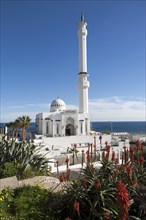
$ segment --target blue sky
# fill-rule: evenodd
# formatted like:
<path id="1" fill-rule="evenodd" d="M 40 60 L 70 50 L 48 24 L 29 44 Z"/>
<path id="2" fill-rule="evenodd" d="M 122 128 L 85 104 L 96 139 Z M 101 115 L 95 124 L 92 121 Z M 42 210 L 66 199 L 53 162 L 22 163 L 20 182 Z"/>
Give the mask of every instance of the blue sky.
<path id="1" fill-rule="evenodd" d="M 90 85 L 89 94 L 89 107 L 92 121 L 137 121 L 146 120 L 145 112 L 146 108 L 145 94 L 146 90 L 145 67 L 145 1 L 109 1 L 83 1 L 54 1 L 46 1 L 40 0 L 28 1 L 2 0 L 1 3 L 1 121 L 4 122 L 15 120 L 15 118 L 24 114 L 30 116 L 33 122 L 37 113 L 49 110 L 49 104 L 58 96 L 64 100 L 68 108 L 78 108 L 78 91 L 77 87 L 78 79 L 77 73 L 79 72 L 78 63 L 78 40 L 77 31 L 80 18 L 80 12 L 84 10 L 85 19 L 88 24 L 88 36 L 87 40 L 88 44 L 88 69 Z"/>

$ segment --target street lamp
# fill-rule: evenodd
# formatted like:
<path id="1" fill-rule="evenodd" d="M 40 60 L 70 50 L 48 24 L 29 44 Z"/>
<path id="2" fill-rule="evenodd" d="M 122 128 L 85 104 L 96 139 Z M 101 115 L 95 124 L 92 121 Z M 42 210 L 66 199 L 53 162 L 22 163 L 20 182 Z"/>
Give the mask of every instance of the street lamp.
<path id="1" fill-rule="evenodd" d="M 111 148 L 112 146 L 112 134 L 113 128 L 112 121 L 107 122 L 110 124 L 110 128 L 111 138 Z"/>

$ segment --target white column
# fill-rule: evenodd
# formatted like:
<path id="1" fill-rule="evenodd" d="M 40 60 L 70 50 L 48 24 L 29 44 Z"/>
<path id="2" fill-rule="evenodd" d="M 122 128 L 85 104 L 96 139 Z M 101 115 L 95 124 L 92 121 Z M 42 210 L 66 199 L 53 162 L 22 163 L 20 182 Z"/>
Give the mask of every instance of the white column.
<path id="1" fill-rule="evenodd" d="M 87 40 L 86 42 L 87 34 L 87 28 L 86 30 L 87 23 L 83 21 L 82 21 L 80 22 L 79 23 L 78 35 L 79 41 L 79 72 L 87 72 Z"/>
<path id="2" fill-rule="evenodd" d="M 81 15 L 81 20 L 79 23 L 78 29 L 79 47 L 79 80 L 78 84 L 79 94 L 79 113 L 88 113 L 88 93 L 89 83 L 87 79 L 88 76 L 87 71 L 87 40 L 86 42 L 87 34 L 87 30 L 86 28 L 87 24 L 88 23 L 84 22 L 84 18 Z"/>

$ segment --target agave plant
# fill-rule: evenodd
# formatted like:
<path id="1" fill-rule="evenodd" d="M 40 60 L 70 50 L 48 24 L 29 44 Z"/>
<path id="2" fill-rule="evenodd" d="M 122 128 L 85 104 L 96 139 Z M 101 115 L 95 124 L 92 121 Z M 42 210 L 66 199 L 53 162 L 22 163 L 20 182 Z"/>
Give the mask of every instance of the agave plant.
<path id="1" fill-rule="evenodd" d="M 27 169 L 32 170 L 38 172 L 43 172 L 48 173 L 48 162 L 45 158 L 45 155 L 41 155 L 40 153 L 40 149 L 35 146 L 34 144 L 30 143 L 23 142 L 19 143 L 14 140 L 10 141 L 2 140 L 0 143 L 0 159 L 1 167 L 5 167 L 5 164 L 8 163 L 13 163 L 16 168 L 17 166 L 17 170 L 16 175 L 19 179 L 22 178 L 23 178 L 23 174 L 27 171 Z"/>

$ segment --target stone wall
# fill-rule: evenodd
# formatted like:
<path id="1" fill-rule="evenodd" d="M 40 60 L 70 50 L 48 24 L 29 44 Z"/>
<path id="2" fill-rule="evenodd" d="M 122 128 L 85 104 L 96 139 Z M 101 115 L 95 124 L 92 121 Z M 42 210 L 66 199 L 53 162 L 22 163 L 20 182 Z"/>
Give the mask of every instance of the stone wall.
<path id="1" fill-rule="evenodd" d="M 19 181 L 18 180 L 15 175 L 12 177 L 1 179 L 0 180 L 0 190 L 4 190 L 2 189 L 9 187 L 14 189 L 15 188 L 25 186 L 23 185 L 37 186 L 37 185 L 45 189 L 47 189 L 57 191 L 62 188 L 59 187 L 61 187 L 60 182 L 57 178 L 53 177 L 43 176 L 37 176 L 32 178 L 26 179 Z"/>

